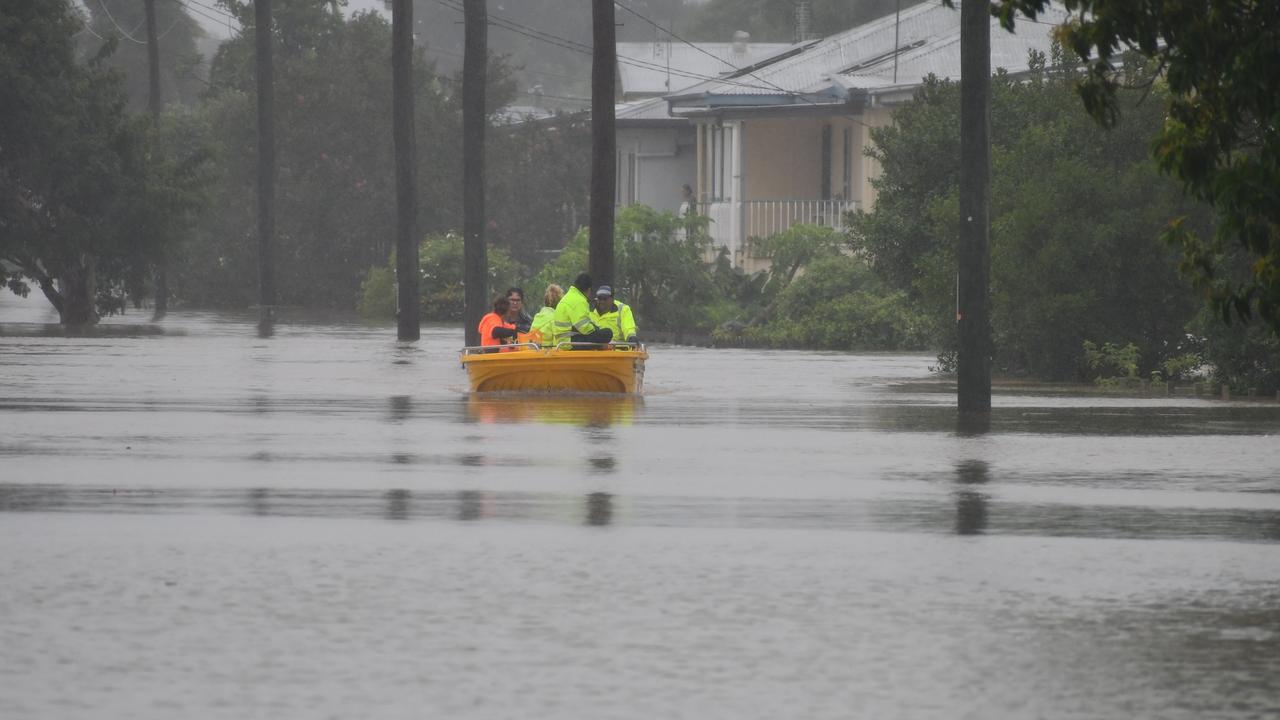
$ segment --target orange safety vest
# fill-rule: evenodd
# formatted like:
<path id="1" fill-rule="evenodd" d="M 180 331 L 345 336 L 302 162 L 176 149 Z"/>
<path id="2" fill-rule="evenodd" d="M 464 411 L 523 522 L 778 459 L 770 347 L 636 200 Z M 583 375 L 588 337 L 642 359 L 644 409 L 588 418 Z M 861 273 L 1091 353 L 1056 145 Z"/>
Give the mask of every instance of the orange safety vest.
<path id="1" fill-rule="evenodd" d="M 494 338 L 492 335 L 492 330 L 498 327 L 502 327 L 515 330 L 514 323 L 506 322 L 501 316 L 496 313 L 491 312 L 483 317 L 479 325 L 479 330 L 482 346 L 496 346 L 507 344 L 509 340 Z"/>

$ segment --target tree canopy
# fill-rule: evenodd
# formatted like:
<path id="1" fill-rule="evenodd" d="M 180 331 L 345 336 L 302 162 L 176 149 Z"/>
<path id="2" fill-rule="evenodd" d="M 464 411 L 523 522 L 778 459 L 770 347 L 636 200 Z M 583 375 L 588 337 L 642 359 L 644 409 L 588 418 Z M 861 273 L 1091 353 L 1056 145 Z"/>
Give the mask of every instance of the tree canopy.
<path id="1" fill-rule="evenodd" d="M 8 3 L 0 11 L 0 145 L 0 274 L 10 289 L 25 296 L 33 279 L 67 324 L 91 323 L 127 288 L 135 297 L 144 293 L 143 282 L 159 249 L 172 239 L 175 225 L 183 221 L 200 201 L 198 188 L 202 154 L 194 145 L 167 154 L 164 127 L 152 128 L 149 119 L 128 114 L 122 76 L 103 64 L 115 46 L 109 41 L 86 63 L 77 58 L 75 38 L 84 25 L 69 2 Z"/>
<path id="2" fill-rule="evenodd" d="M 1059 0 L 1072 15 L 1059 31 L 1060 41 L 1085 65 L 1086 73 L 1079 81 L 1078 92 L 1091 116 L 1110 127 L 1122 117 L 1122 89 L 1140 80 L 1168 88 L 1164 100 L 1166 114 L 1150 145 L 1161 170 L 1178 180 L 1189 195 L 1214 207 L 1217 230 L 1208 234 L 1197 231 L 1179 215 L 1171 221 L 1166 238 L 1182 248 L 1182 269 L 1191 275 L 1223 319 L 1260 317 L 1280 333 L 1280 126 L 1280 3 L 1263 0 L 1153 0 L 1139 4 L 1128 0 Z M 1034 19 L 1048 8 L 1050 0 L 994 0 L 992 11 L 1010 31 L 1021 17 Z M 1156 63 L 1156 79 L 1134 79 L 1117 60 L 1126 51 L 1138 53 Z"/>

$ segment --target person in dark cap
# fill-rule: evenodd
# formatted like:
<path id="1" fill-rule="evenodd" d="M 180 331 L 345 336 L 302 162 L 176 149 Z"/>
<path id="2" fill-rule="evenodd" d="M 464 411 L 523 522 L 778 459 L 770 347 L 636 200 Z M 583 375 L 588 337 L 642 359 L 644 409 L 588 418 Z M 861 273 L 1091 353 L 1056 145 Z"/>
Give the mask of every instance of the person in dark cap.
<path id="1" fill-rule="evenodd" d="M 614 299 L 612 289 L 607 285 L 603 285 L 595 290 L 595 306 L 590 314 L 591 321 L 601 328 L 609 329 L 615 341 L 633 343 L 637 342 L 637 331 L 632 310 L 627 304 Z"/>
<path id="2" fill-rule="evenodd" d="M 592 286 L 592 277 L 584 272 L 579 275 L 556 307 L 554 327 L 555 333 L 554 344 L 565 342 L 605 344 L 613 339 L 613 333 L 607 329 L 598 327 L 590 318 L 591 306 L 587 298 Z"/>

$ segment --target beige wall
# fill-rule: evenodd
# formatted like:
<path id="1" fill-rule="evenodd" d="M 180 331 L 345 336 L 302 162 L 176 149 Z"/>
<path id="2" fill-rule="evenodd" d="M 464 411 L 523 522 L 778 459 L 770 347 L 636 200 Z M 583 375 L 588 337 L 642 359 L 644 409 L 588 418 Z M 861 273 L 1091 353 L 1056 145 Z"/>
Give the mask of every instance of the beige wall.
<path id="1" fill-rule="evenodd" d="M 862 116 L 800 117 L 744 120 L 745 200 L 821 200 L 822 130 L 824 125 L 831 125 L 830 187 L 833 198 L 858 201 L 864 209 L 874 203 L 875 193 L 869 182 L 880 175 L 879 163 L 862 154 L 871 140 L 868 127 L 889 124 L 890 112 L 882 108 L 871 108 Z M 851 131 L 853 162 L 850 197 L 844 197 L 844 128 Z"/>
<path id="2" fill-rule="evenodd" d="M 816 199 L 820 196 L 821 130 L 825 118 L 787 118 L 751 119 L 744 121 L 745 131 L 744 137 L 745 175 L 744 200 L 762 200 Z"/>
<path id="3" fill-rule="evenodd" d="M 880 177 L 882 169 L 878 161 L 862 155 L 860 165 L 862 169 L 861 193 L 862 209 L 870 211 L 875 204 L 877 193 L 870 181 Z M 861 135 L 861 144 L 864 150 L 871 146 L 870 128 L 887 126 L 892 124 L 892 110 L 882 106 L 865 109 L 861 117 L 864 125 L 859 128 Z"/>

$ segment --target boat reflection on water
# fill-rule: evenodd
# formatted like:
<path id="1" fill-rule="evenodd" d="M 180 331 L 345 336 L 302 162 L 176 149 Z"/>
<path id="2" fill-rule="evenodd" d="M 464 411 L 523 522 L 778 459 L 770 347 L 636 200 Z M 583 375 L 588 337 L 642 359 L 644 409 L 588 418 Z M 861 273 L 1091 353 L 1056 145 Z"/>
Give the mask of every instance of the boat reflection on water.
<path id="1" fill-rule="evenodd" d="M 643 399 L 637 396 L 605 394 L 546 394 L 524 393 L 502 394 L 488 393 L 483 395 L 473 394 L 468 399 L 467 411 L 468 421 L 488 424 L 499 423 L 534 423 L 568 425 L 587 427 L 608 427 L 616 425 L 630 425 L 643 407 Z"/>

